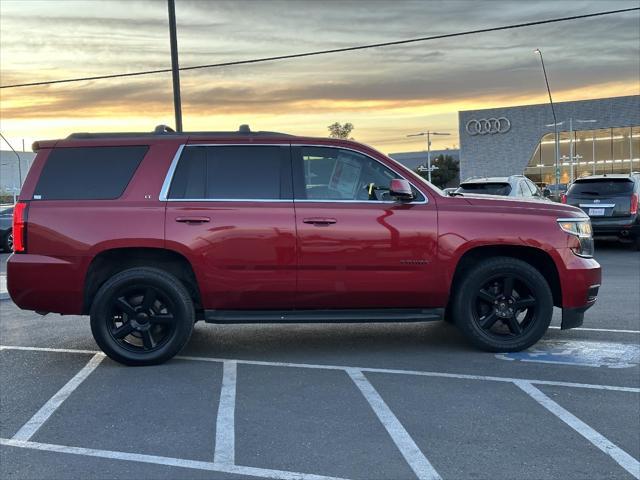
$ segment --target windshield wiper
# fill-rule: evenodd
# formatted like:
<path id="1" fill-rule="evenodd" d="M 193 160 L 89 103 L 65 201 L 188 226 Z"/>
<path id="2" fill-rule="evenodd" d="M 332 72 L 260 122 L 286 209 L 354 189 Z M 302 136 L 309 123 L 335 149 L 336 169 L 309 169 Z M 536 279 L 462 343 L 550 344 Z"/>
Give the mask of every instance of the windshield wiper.
<path id="1" fill-rule="evenodd" d="M 463 196 L 465 195 L 461 192 L 453 192 L 449 193 L 449 196 Z"/>

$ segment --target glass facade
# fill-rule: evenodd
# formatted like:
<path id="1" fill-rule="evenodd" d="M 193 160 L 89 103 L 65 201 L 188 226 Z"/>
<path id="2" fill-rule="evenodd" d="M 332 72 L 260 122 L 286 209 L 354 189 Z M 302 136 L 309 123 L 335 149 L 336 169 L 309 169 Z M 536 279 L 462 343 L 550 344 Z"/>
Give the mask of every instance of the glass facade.
<path id="1" fill-rule="evenodd" d="M 571 158 L 571 135 L 569 131 L 559 132 L 559 157 L 560 183 L 568 183 L 577 178 L 589 175 L 609 173 L 628 173 L 632 171 L 640 171 L 640 125 L 631 127 L 611 128 L 592 130 L 581 130 L 573 132 L 573 158 Z M 542 136 L 524 172 L 527 177 L 540 185 L 555 184 L 555 149 L 554 132 Z"/>

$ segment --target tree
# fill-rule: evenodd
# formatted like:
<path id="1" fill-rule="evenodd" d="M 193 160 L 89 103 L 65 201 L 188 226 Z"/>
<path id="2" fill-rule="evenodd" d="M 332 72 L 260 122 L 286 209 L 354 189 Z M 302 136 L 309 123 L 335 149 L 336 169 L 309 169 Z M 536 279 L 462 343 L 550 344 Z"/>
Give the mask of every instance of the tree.
<path id="1" fill-rule="evenodd" d="M 437 169 L 432 171 L 432 183 L 441 188 L 445 188 L 448 183 L 459 176 L 459 161 L 455 160 L 451 155 L 441 155 L 431 159 L 432 166 L 438 167 Z M 423 177 L 428 179 L 428 172 L 426 171 L 422 172 L 417 170 L 417 173 Z"/>
<path id="2" fill-rule="evenodd" d="M 343 125 L 342 126 L 339 122 L 335 122 L 327 127 L 329 131 L 329 137 L 333 138 L 344 139 L 350 139 L 350 134 L 354 128 L 353 124 L 348 122 Z"/>

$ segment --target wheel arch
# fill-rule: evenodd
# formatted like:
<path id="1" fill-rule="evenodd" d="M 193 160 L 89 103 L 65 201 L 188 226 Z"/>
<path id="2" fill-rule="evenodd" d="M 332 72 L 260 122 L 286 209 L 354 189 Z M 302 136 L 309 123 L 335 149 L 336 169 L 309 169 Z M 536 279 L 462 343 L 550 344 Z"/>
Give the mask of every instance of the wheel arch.
<path id="1" fill-rule="evenodd" d="M 95 255 L 88 266 L 85 276 L 83 299 L 83 314 L 88 314 L 95 296 L 100 287 L 111 277 L 117 273 L 135 267 L 154 267 L 164 270 L 178 278 L 188 290 L 197 311 L 202 310 L 202 304 L 200 291 L 193 267 L 187 258 L 174 250 L 150 247 L 125 247 L 104 250 Z"/>
<path id="2" fill-rule="evenodd" d="M 524 261 L 540 272 L 547 281 L 552 293 L 554 306 L 562 307 L 562 292 L 559 274 L 556 264 L 550 254 L 541 249 L 534 247 L 519 245 L 485 245 L 470 248 L 461 255 L 458 260 L 452 277 L 450 301 L 456 291 L 457 286 L 467 270 L 482 260 L 494 257 L 510 257 Z"/>

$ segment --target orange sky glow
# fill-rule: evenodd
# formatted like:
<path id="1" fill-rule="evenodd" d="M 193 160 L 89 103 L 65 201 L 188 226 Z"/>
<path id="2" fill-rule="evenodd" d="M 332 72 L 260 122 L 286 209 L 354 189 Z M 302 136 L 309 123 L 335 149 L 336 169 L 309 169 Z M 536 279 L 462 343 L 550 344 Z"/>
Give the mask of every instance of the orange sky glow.
<path id="1" fill-rule="evenodd" d="M 429 129 L 452 133 L 433 140 L 432 149 L 458 147 L 457 111 L 547 102 L 547 95 L 538 59 L 531 50 L 538 47 L 544 50 L 555 102 L 640 94 L 640 30 L 637 11 L 630 14 L 585 21 L 579 25 L 547 26 L 422 44 L 245 66 L 182 73 L 184 130 L 233 130 L 245 122 L 255 130 L 271 130 L 303 135 L 326 136 L 328 125 L 336 121 L 354 123 L 353 137 L 386 153 L 425 149 L 424 140 L 405 135 Z M 476 16 L 461 13 L 476 8 L 477 2 L 451 2 L 437 7 L 429 2 L 380 3 L 378 9 L 362 9 L 362 2 L 345 3 L 341 13 L 321 2 L 304 3 L 288 14 L 278 7 L 293 5 L 286 2 L 257 2 L 252 9 L 238 9 L 238 3 L 176 1 L 182 66 L 384 41 L 568 15 L 581 3 L 581 11 L 603 11 L 601 2 L 511 2 L 486 2 Z M 55 2 L 4 2 L 0 3 L 0 85 L 167 67 L 169 62 L 164 1 Z M 0 129 L 16 149 L 37 139 L 63 137 L 75 131 L 151 131 L 156 124 L 174 125 L 170 73 L 152 76 L 0 90 Z M 609 9 L 636 6 L 636 2 L 612 1 Z M 492 16 L 486 13 L 486 7 L 499 7 Z"/>

